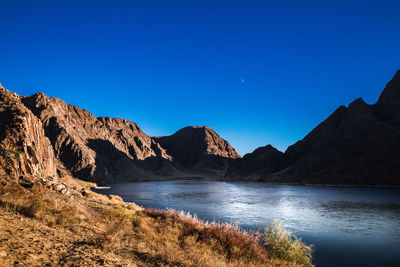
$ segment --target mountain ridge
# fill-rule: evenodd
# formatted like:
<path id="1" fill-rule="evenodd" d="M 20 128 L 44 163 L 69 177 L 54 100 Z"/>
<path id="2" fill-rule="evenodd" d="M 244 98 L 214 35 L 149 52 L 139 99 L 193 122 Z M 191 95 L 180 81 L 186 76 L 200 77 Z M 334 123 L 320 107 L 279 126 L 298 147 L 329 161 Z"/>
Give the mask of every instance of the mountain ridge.
<path id="1" fill-rule="evenodd" d="M 3 171 L 11 166 L 22 176 L 36 175 L 57 177 L 64 168 L 77 178 L 102 184 L 109 183 L 192 177 L 206 177 L 215 179 L 285 183 L 389 185 L 400 185 L 400 108 L 400 69 L 387 84 L 375 104 L 368 104 L 361 98 L 357 98 L 347 106 L 341 105 L 326 119 L 320 123 L 303 138 L 287 148 L 286 152 L 281 152 L 270 145 L 258 148 L 242 158 L 231 145 L 208 126 L 187 126 L 168 136 L 158 136 L 152 137 L 144 133 L 136 123 L 120 118 L 96 117 L 88 111 L 69 104 L 60 99 L 46 96 L 43 92 L 30 96 L 20 96 L 1 87 L 3 142 L 16 147 L 16 143 L 27 144 L 15 157 L 19 162 L 7 157 L 3 158 Z M 13 154 L 9 147 L 4 147 L 3 155 Z M 11 133 L 19 137 L 15 140 L 7 139 Z"/>
<path id="2" fill-rule="evenodd" d="M 215 177 L 217 175 L 223 175 L 222 170 L 226 171 L 228 158 L 239 156 L 232 147 L 209 127 L 204 128 L 206 133 L 204 138 L 197 138 L 193 144 L 199 147 L 206 147 L 206 150 L 202 152 L 207 159 L 206 163 L 196 167 L 188 167 L 183 157 L 174 158 L 158 141 L 158 137 L 151 137 L 143 132 L 136 123 L 120 118 L 96 117 L 88 111 L 69 104 L 57 98 L 48 97 L 43 93 L 38 93 L 31 96 L 21 97 L 22 103 L 27 107 L 42 121 L 46 134 L 49 138 L 57 156 L 72 173 L 77 177 L 84 180 L 96 182 L 100 184 L 141 180 L 174 178 L 204 175 Z M 186 151 L 186 156 L 195 160 L 200 159 L 196 154 L 197 150 Z M 210 146 L 208 141 L 217 144 L 217 146 Z M 203 128 L 193 126 L 193 128 L 201 129 Z M 222 149 L 228 148 L 227 153 Z"/>
<path id="3" fill-rule="evenodd" d="M 211 166 L 217 175 L 223 175 L 225 172 L 231 159 L 239 158 L 240 156 L 232 146 L 227 141 L 223 139 L 213 130 L 207 126 L 188 126 L 181 129 L 169 136 L 152 137 L 175 158 L 183 164 L 186 168 L 201 172 L 201 170 Z"/>
<path id="4" fill-rule="evenodd" d="M 223 178 L 230 180 L 253 180 L 265 182 L 278 182 L 324 184 L 340 184 L 381 185 L 400 185 L 400 73 L 400 69 L 386 86 L 376 103 L 371 105 L 367 104 L 360 98 L 356 99 L 347 106 L 340 106 L 325 120 L 319 124 L 302 139 L 287 148 L 285 152 L 268 160 L 276 162 L 272 173 L 266 169 L 256 165 L 250 172 L 246 166 L 254 165 L 256 160 L 261 161 L 261 165 L 268 164 L 260 159 L 263 155 L 258 155 L 254 152 L 250 155 L 234 161 Z"/>

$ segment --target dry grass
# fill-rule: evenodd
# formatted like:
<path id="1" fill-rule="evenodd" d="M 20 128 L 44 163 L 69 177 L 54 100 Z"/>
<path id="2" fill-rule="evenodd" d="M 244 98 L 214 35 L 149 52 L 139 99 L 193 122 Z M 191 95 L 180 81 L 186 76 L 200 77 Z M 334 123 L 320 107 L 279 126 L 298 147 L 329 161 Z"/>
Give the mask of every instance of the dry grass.
<path id="1" fill-rule="evenodd" d="M 165 239 L 170 242 L 174 241 L 178 247 L 191 252 L 196 251 L 200 254 L 204 247 L 208 248 L 215 254 L 219 255 L 223 262 L 234 265 L 261 265 L 269 263 L 266 249 L 259 243 L 260 235 L 256 233 L 252 234 L 240 230 L 236 224 L 227 224 L 209 223 L 203 222 L 187 214 L 171 210 L 165 211 L 159 210 L 147 209 L 143 212 L 161 225 L 160 230 L 168 230 L 164 234 Z M 198 264 L 206 264 L 199 260 Z M 197 243 L 201 246 L 196 246 Z"/>
<path id="2" fill-rule="evenodd" d="M 274 224 L 270 225 L 266 227 L 264 235 L 264 239 L 265 245 L 268 250 L 269 254 L 271 258 L 283 259 L 291 262 L 295 262 L 304 266 L 312 266 L 312 247 L 306 245 L 299 239 L 289 230 L 283 227 L 281 223 L 275 221 Z"/>
<path id="3" fill-rule="evenodd" d="M 37 219 L 43 222 L 50 227 L 59 225 L 64 227 L 71 226 L 79 222 L 84 215 L 79 213 L 77 205 L 70 198 L 56 194 L 36 184 L 29 190 L 23 189 L 15 185 L 9 186 L 0 190 L 0 205 L 8 211 L 16 212 L 27 217 Z"/>
<path id="4" fill-rule="evenodd" d="M 164 211 L 160 210 L 142 209 L 135 205 L 122 202 L 116 197 L 109 198 L 95 193 L 89 194 L 87 198 L 79 197 L 68 197 L 37 185 L 28 190 L 15 185 L 0 188 L 0 208 L 20 216 L 31 218 L 68 236 L 72 236 L 77 240 L 71 245 L 66 241 L 65 247 L 83 246 L 88 250 L 102 254 L 104 265 L 112 266 L 116 259 L 121 265 L 158 266 L 302 266 L 295 261 L 276 257 L 272 259 L 268 255 L 269 250 L 260 243 L 261 235 L 256 233 L 251 234 L 240 230 L 235 224 L 228 224 L 206 223 L 198 220 L 187 214 L 171 210 Z M 78 256 L 78 260 L 70 258 L 70 264 L 80 265 L 83 263 L 90 266 L 89 256 Z"/>

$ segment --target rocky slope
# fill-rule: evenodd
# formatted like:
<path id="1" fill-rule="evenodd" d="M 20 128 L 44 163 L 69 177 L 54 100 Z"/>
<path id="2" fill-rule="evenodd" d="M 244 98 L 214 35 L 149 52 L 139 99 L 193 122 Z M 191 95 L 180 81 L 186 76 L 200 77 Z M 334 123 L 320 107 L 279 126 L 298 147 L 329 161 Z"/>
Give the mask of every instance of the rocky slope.
<path id="1" fill-rule="evenodd" d="M 234 161 L 225 175 L 225 179 L 246 180 L 254 180 L 270 182 L 282 182 L 332 184 L 392 185 L 400 185 L 400 71 L 398 71 L 392 80 L 388 83 L 376 104 L 368 105 L 360 98 L 351 103 L 348 107 L 340 106 L 331 116 L 316 127 L 302 140 L 289 147 L 285 153 L 280 153 L 271 147 L 259 149 L 241 159 Z"/>
<path id="2" fill-rule="evenodd" d="M 233 148 L 208 127 L 187 127 L 168 137 L 159 137 L 153 138 L 147 135 L 139 128 L 137 124 L 120 118 L 97 118 L 87 111 L 66 103 L 59 99 L 49 97 L 41 93 L 27 97 L 23 97 L 22 101 L 42 122 L 46 133 L 52 144 L 56 155 L 73 175 L 83 180 L 92 181 L 102 184 L 106 183 L 125 182 L 146 179 L 159 179 L 194 176 L 206 173 L 214 175 L 223 175 L 228 165 L 229 159 L 240 157 Z"/>
<path id="3" fill-rule="evenodd" d="M 27 183 L 36 178 L 53 179 L 57 178 L 57 162 L 50 142 L 44 133 L 41 121 L 28 109 L 22 104 L 19 96 L 5 89 L 0 84 L 0 175 L 5 178 L 2 182 L 6 182 L 6 180 L 15 180 L 20 179 Z"/>
<path id="4" fill-rule="evenodd" d="M 57 99 L 51 99 L 42 94 L 23 98 L 0 87 L 0 266 L 194 266 L 297 266 L 305 262 L 311 267 L 311 255 L 307 252 L 297 258 L 291 258 L 287 255 L 270 257 L 269 248 L 262 245 L 260 235 L 239 230 L 236 224 L 223 224 L 203 222 L 177 211 L 144 209 L 132 203 L 126 203 L 118 196 L 96 194 L 89 189 L 95 185 L 68 176 L 71 169 L 78 174 L 89 174 L 89 178 L 120 179 L 137 171 L 155 174 L 167 167 L 173 168 L 173 158 L 153 139 L 146 135 L 133 123 L 122 119 L 96 118 L 86 111 L 68 105 Z M 203 153 L 228 155 L 210 147 Z M 40 118 L 36 117 L 24 104 L 30 107 Z M 216 139 L 211 144 L 222 142 Z M 59 162 L 57 156 L 67 165 Z M 302 245 L 302 250 L 308 246 Z"/>
<path id="5" fill-rule="evenodd" d="M 87 190 L 84 195 L 70 186 L 71 194 L 61 194 L 44 183 L 35 183 L 29 190 L 15 185 L 0 186 L 0 266 L 135 266 L 142 267 L 175 266 L 224 266 L 228 267 L 245 266 L 263 267 L 268 266 L 312 266 L 308 247 L 295 239 L 299 251 L 294 258 L 291 253 L 281 253 L 275 256 L 273 248 L 263 247 L 261 235 L 240 230 L 236 224 L 224 224 L 203 222 L 183 213 L 172 210 L 163 210 L 143 209 L 132 203 L 124 203 L 120 197 L 111 195 L 105 196 Z M 267 239 L 275 243 L 279 241 L 272 233 Z"/>
<path id="6" fill-rule="evenodd" d="M 123 182 L 152 177 L 175 175 L 181 175 L 172 163 L 172 157 L 166 153 L 164 149 L 149 136 L 144 133 L 135 123 L 119 118 L 97 118 L 87 111 L 66 103 L 60 99 L 48 97 L 42 93 L 38 93 L 29 97 L 24 97 L 22 101 L 42 122 L 46 133 L 54 148 L 56 155 L 75 176 L 81 179 L 103 183 Z"/>
<path id="7" fill-rule="evenodd" d="M 291 146 L 283 153 L 270 146 L 262 147 L 241 158 L 231 146 L 214 131 L 208 127 L 191 126 L 181 129 L 171 136 L 151 137 L 145 134 L 135 123 L 119 118 L 97 118 L 87 111 L 68 104 L 59 99 L 48 97 L 41 93 L 26 97 L 21 97 L 0 86 L 0 174 L 12 179 L 19 178 L 29 180 L 33 177 L 49 177 L 56 178 L 70 172 L 76 177 L 101 184 L 106 183 L 125 182 L 144 179 L 148 180 L 195 176 L 204 176 L 217 177 L 225 174 L 225 180 L 248 180 L 274 182 L 333 184 L 400 185 L 400 144 L 400 70 L 387 85 L 376 104 L 368 105 L 361 98 L 354 101 L 347 107 L 341 106 L 330 116 L 313 130 L 302 140 Z"/>
<path id="8" fill-rule="evenodd" d="M 194 171 L 213 173 L 219 175 L 223 175 L 232 159 L 241 158 L 235 150 L 227 141 L 223 139 L 213 130 L 207 126 L 190 126 L 184 128 L 169 136 L 155 137 L 154 138 L 163 148 L 187 169 Z"/>
<path id="9" fill-rule="evenodd" d="M 260 177 L 264 177 L 282 169 L 285 165 L 284 158 L 283 159 L 284 154 L 272 146 L 268 145 L 263 147 L 258 148 L 251 153 L 246 154 L 243 158 L 234 160 L 230 165 L 225 175 L 225 178 L 235 179 L 239 180 L 243 179 L 249 180 L 258 181 Z"/>

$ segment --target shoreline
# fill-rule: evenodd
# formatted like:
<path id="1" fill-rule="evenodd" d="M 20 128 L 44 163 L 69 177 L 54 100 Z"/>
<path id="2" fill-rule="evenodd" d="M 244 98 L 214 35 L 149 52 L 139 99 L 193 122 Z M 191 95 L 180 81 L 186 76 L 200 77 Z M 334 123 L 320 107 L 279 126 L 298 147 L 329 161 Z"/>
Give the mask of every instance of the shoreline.
<path id="1" fill-rule="evenodd" d="M 219 178 L 202 177 L 198 176 L 194 177 L 170 177 L 163 179 L 143 179 L 132 181 L 111 183 L 107 184 L 97 185 L 91 188 L 100 189 L 108 189 L 112 185 L 120 184 L 137 183 L 146 182 L 144 183 L 158 182 L 181 181 L 211 181 L 233 183 L 240 183 L 259 184 L 279 186 L 308 186 L 313 187 L 311 186 L 320 187 L 346 187 L 351 188 L 349 187 L 358 188 L 381 188 L 400 189 L 400 185 L 369 185 L 347 184 L 313 184 L 291 183 L 280 183 L 260 182 L 254 181 L 222 180 L 217 179 Z"/>

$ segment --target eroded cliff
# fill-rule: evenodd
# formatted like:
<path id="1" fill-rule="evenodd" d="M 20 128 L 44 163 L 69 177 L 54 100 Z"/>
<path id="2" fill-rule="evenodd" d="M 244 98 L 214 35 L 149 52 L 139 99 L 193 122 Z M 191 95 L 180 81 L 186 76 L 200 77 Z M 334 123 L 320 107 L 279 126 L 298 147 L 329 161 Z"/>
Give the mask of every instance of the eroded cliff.
<path id="1" fill-rule="evenodd" d="M 55 156 L 50 142 L 44 132 L 41 121 L 28 109 L 22 104 L 19 96 L 7 90 L 0 85 L 0 175 L 5 178 L 14 180 L 21 179 L 31 180 L 39 177 L 46 178 L 48 177 L 57 178 L 57 165 Z"/>
<path id="2" fill-rule="evenodd" d="M 60 99 L 48 97 L 41 92 L 32 96 L 22 98 L 23 103 L 43 122 L 46 134 L 50 139 L 57 156 L 74 175 L 79 178 L 100 183 L 108 183 L 132 181 L 137 179 L 154 178 L 158 176 L 180 175 L 180 172 L 172 165 L 172 157 L 157 143 L 140 129 L 137 124 L 120 118 L 97 118 L 87 111 L 66 103 Z"/>

